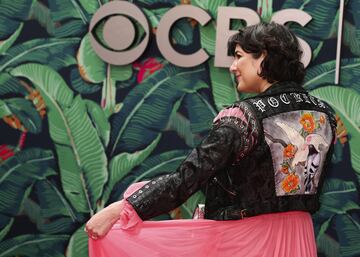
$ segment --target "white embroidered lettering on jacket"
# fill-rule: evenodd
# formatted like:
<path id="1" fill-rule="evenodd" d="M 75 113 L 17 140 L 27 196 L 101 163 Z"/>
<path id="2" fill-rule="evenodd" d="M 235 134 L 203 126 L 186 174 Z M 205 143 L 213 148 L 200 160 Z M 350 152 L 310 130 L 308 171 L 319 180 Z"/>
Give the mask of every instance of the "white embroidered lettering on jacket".
<path id="1" fill-rule="evenodd" d="M 278 108 L 285 105 L 289 105 L 291 103 L 306 103 L 321 107 L 322 108 L 327 108 L 325 104 L 320 100 L 319 100 L 312 96 L 304 93 L 293 93 L 295 92 L 288 94 L 284 93 L 279 95 L 280 96 L 273 96 L 266 98 L 261 99 L 253 98 L 255 99 L 250 99 L 250 101 L 259 111 L 263 112 L 267 111 L 267 108 Z M 263 102 L 266 100 L 267 104 Z"/>

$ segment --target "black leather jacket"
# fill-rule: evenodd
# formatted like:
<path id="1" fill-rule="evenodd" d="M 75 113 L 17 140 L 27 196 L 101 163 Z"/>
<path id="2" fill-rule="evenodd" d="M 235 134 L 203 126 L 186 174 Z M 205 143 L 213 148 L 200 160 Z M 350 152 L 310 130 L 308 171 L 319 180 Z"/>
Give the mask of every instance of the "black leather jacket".
<path id="1" fill-rule="evenodd" d="M 325 169 L 331 158 L 335 137 L 336 121 L 329 106 L 318 99 L 309 95 L 301 86 L 293 82 L 283 82 L 274 84 L 264 92 L 256 96 L 234 104 L 221 111 L 215 119 L 213 126 L 208 136 L 192 151 L 175 172 L 155 178 L 133 194 L 127 199 L 142 219 L 146 220 L 171 210 L 180 205 L 199 189 L 203 189 L 206 195 L 205 212 L 205 218 L 217 220 L 232 220 L 267 213 L 297 210 L 303 211 L 314 212 L 319 209 L 319 192 L 324 179 Z"/>

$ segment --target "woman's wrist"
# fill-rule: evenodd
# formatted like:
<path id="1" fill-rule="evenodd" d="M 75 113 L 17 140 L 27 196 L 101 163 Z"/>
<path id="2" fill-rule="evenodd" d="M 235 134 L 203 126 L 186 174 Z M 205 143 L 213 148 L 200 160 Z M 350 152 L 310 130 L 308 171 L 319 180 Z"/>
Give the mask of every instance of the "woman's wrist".
<path id="1" fill-rule="evenodd" d="M 121 217 L 121 213 L 123 209 L 124 205 L 124 201 L 122 200 L 123 201 L 119 201 L 115 202 L 110 205 L 109 206 L 110 209 L 112 214 L 113 219 L 116 221 Z"/>

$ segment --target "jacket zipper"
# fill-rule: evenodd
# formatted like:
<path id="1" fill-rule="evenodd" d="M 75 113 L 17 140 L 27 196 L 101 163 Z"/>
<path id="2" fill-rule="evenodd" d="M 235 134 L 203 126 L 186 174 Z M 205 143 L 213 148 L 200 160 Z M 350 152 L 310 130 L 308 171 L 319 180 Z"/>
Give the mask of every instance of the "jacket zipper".
<path id="1" fill-rule="evenodd" d="M 231 191 L 225 188 L 225 186 L 223 186 L 221 182 L 216 178 L 218 177 L 214 177 L 213 180 L 214 182 L 218 184 L 221 188 L 233 196 L 234 196 L 238 195 L 235 193 L 237 192 Z"/>

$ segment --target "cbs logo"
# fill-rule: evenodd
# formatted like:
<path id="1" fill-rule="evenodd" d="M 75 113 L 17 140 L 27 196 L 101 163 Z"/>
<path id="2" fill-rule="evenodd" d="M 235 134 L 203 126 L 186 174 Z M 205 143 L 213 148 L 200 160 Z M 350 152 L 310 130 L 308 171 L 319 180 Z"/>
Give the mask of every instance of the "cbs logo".
<path id="1" fill-rule="evenodd" d="M 125 1 L 112 1 L 102 6 L 94 15 L 90 23 L 89 31 L 91 44 L 94 50 L 101 59 L 108 63 L 116 65 L 125 65 L 133 62 L 140 57 L 145 50 L 149 41 L 149 36 L 150 28 L 146 17 L 139 7 L 133 4 Z M 172 25 L 178 20 L 182 18 L 189 17 L 198 21 L 201 26 L 205 26 L 212 18 L 206 11 L 198 7 L 187 5 L 180 5 L 170 9 L 169 11 L 165 13 L 158 24 L 156 38 L 157 45 L 161 53 L 168 61 L 177 66 L 184 67 L 194 67 L 206 61 L 210 57 L 204 49 L 200 49 L 194 53 L 190 54 L 182 54 L 174 50 L 169 40 L 169 35 Z M 260 17 L 256 12 L 249 8 L 237 7 L 219 7 L 218 11 L 216 32 L 215 63 L 215 67 L 230 67 L 233 58 L 227 55 L 227 39 L 238 31 L 229 30 L 231 20 L 238 19 L 244 20 L 248 26 L 256 24 L 260 22 Z M 304 27 L 312 18 L 309 14 L 301 10 L 295 9 L 283 9 L 274 14 L 271 20 L 280 24 L 284 24 L 291 21 L 296 22 Z M 312 51 L 309 45 L 303 39 L 298 38 L 304 53 L 302 59 L 305 67 L 310 63 Z M 103 30 L 103 39 L 109 47 L 105 46 L 96 39 L 92 32 L 96 25 L 105 19 Z M 136 30 L 133 24 L 132 20 L 134 20 L 142 26 L 145 35 L 137 46 L 129 49 L 133 43 L 136 36 Z"/>

